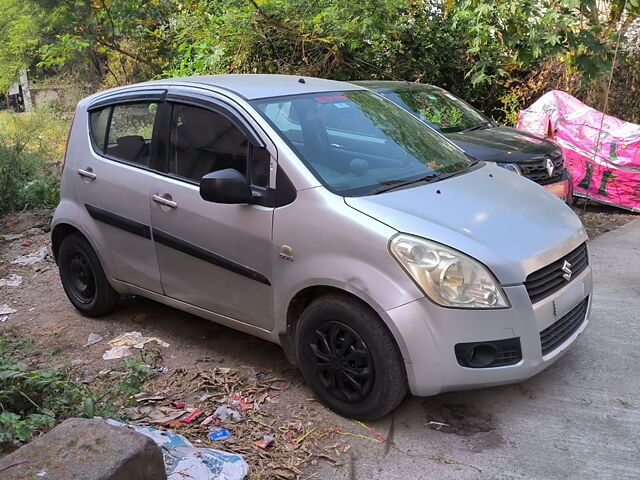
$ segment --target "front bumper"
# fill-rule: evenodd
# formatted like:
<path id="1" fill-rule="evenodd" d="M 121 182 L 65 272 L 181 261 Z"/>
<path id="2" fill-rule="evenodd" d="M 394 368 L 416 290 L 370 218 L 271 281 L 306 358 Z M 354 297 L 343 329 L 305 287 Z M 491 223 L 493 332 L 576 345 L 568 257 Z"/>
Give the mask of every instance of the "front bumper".
<path id="1" fill-rule="evenodd" d="M 572 203 L 573 195 L 573 184 L 571 175 L 569 171 L 565 168 L 563 172 L 562 177 L 556 182 L 550 184 L 542 185 L 545 189 L 562 200 L 569 205 L 573 204 Z"/>
<path id="2" fill-rule="evenodd" d="M 410 388 L 413 395 L 428 396 L 444 392 L 492 386 L 522 381 L 538 373 L 556 361 L 572 345 L 588 324 L 592 297 L 592 268 L 588 268 L 562 289 L 532 305 L 524 285 L 503 287 L 512 307 L 501 310 L 472 310 L 445 308 L 436 305 L 426 298 L 417 300 L 385 312 L 386 320 L 395 326 L 404 358 Z M 472 342 L 488 342 L 515 337 L 520 339 L 522 358 L 518 363 L 506 366 L 479 368 L 462 367 L 459 363 L 454 350 L 456 344 Z M 577 329 L 544 356 L 542 352 L 540 333 L 556 322 L 567 311 L 555 312 L 569 300 L 576 304 L 588 297 L 588 304 L 584 320 Z"/>

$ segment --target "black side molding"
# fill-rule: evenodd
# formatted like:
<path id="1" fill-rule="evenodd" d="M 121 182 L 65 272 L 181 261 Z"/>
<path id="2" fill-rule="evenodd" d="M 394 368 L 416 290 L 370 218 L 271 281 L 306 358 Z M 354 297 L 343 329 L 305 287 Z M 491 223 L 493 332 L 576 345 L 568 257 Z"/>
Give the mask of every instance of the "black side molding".
<path id="1" fill-rule="evenodd" d="M 155 228 L 151 229 L 149 226 L 88 204 L 84 204 L 91 217 L 98 221 L 151 240 L 152 238 L 151 234 L 153 231 L 153 240 L 168 247 L 172 248 L 181 252 L 261 283 L 270 286 L 271 284 L 268 278 L 250 268 L 171 235 Z"/>
<path id="2" fill-rule="evenodd" d="M 271 285 L 270 281 L 263 275 L 245 266 L 216 254 L 178 238 L 160 230 L 153 228 L 153 239 L 157 242 L 186 254 L 241 275 L 266 285 Z"/>
<path id="3" fill-rule="evenodd" d="M 144 238 L 151 239 L 151 231 L 150 227 L 146 225 L 116 214 L 88 204 L 84 204 L 91 217 L 98 221 L 126 231 Z"/>

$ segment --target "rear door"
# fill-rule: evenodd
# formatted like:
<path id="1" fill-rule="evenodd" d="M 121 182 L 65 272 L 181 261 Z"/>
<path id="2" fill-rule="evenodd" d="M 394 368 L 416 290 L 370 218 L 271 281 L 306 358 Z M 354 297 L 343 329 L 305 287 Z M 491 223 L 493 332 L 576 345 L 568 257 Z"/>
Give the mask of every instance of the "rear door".
<path id="1" fill-rule="evenodd" d="M 252 325 L 269 330 L 273 327 L 273 295 L 271 281 L 273 252 L 272 243 L 272 221 L 274 207 L 269 205 L 275 173 L 275 159 L 263 145 L 239 111 L 220 102 L 198 101 L 194 98 L 168 95 L 168 131 L 162 137 L 167 143 L 167 177 L 155 178 L 151 186 L 152 205 L 151 210 L 152 232 L 156 247 L 163 290 L 168 296 Z M 250 205 L 219 204 L 205 201 L 199 195 L 199 180 L 209 172 L 233 167 L 248 177 L 256 195 L 262 196 L 266 200 Z"/>
<path id="2" fill-rule="evenodd" d="M 90 148 L 86 150 L 86 158 L 79 158 L 76 182 L 79 198 L 90 215 L 85 216 L 85 226 L 99 247 L 107 271 L 114 278 L 158 293 L 162 292 L 156 255 L 150 227 L 150 187 L 153 176 L 156 154 L 154 140 L 158 107 L 162 105 L 163 92 L 159 91 L 148 92 L 134 92 L 93 105 L 89 109 L 89 126 Z"/>

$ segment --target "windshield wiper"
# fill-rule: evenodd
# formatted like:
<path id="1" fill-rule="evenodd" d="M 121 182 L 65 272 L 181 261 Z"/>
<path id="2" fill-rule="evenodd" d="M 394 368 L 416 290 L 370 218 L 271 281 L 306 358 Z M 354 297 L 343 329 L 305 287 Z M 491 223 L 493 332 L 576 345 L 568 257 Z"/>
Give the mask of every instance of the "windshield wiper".
<path id="1" fill-rule="evenodd" d="M 441 174 L 435 172 L 423 176 L 408 180 L 404 181 L 396 181 L 382 182 L 386 185 L 373 191 L 372 194 L 375 195 L 382 193 L 408 185 L 421 182 L 430 182 L 439 179 L 441 176 Z"/>
<path id="2" fill-rule="evenodd" d="M 493 127 L 493 123 L 489 121 L 486 121 L 479 124 L 469 128 L 465 129 L 464 129 L 460 132 L 466 132 L 473 131 L 481 129 L 489 128 Z"/>

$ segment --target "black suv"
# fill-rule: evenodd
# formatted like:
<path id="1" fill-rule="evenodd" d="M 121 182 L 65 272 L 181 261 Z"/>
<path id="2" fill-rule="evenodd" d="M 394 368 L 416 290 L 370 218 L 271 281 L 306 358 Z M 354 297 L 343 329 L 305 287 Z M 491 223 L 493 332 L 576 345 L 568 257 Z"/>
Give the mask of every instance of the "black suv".
<path id="1" fill-rule="evenodd" d="M 431 85 L 397 81 L 354 81 L 353 83 L 374 91 L 400 106 L 446 137 L 475 159 L 494 162 L 506 169 L 523 176 L 541 185 L 570 205 L 573 191 L 570 174 L 565 167 L 562 151 L 555 143 L 523 131 L 508 127 L 500 126 L 467 103 L 441 88 Z"/>

